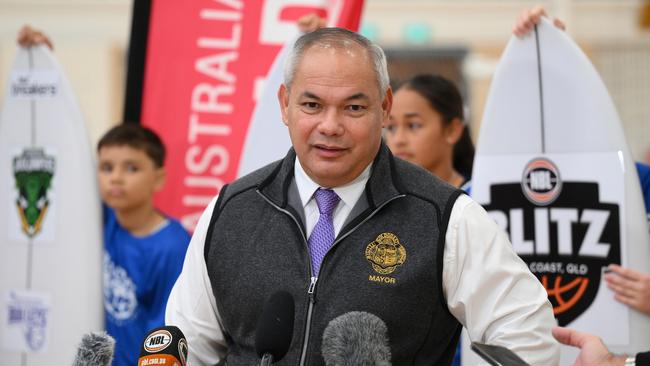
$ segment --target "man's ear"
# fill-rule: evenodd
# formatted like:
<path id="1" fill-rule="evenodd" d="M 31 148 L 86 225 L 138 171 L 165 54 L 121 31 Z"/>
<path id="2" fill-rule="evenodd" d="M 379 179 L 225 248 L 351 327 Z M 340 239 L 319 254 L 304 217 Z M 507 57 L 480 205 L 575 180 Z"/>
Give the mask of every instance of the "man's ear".
<path id="1" fill-rule="evenodd" d="M 390 113 L 392 108 L 393 98 L 392 88 L 388 87 L 384 96 L 382 103 L 383 118 L 382 127 L 384 127 L 387 123 L 390 117 Z"/>
<path id="2" fill-rule="evenodd" d="M 288 114 L 289 96 L 289 92 L 285 85 L 281 84 L 277 94 L 281 112 L 282 116 L 283 123 L 288 126 Z"/>

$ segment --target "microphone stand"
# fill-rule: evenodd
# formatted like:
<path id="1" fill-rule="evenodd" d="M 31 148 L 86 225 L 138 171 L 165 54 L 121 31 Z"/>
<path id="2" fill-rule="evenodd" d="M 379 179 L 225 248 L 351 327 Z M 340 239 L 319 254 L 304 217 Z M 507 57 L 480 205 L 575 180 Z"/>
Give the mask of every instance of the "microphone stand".
<path id="1" fill-rule="evenodd" d="M 269 353 L 265 353 L 262 358 L 261 361 L 260 366 L 271 366 L 273 362 L 273 356 Z"/>

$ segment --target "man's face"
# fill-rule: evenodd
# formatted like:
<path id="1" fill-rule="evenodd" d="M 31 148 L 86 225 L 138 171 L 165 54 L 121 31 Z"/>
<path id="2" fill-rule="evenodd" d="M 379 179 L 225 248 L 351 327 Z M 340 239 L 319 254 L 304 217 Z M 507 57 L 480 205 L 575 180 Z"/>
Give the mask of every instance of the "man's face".
<path id="1" fill-rule="evenodd" d="M 384 93 L 380 92 L 371 59 L 363 49 L 356 45 L 343 49 L 315 45 L 306 50 L 296 70 L 290 91 L 282 84 L 278 93 L 284 123 L 288 126 L 293 146 L 303 169 L 318 184 L 325 187 L 335 187 L 343 185 L 355 179 L 376 156 L 380 143 L 382 126 L 388 118 L 392 101 L 392 95 L 390 89 Z"/>

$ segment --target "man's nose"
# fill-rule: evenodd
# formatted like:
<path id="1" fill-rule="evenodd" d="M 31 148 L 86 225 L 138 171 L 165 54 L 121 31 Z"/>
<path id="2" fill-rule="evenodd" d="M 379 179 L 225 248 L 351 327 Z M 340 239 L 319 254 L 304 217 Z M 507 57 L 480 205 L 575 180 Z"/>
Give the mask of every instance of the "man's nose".
<path id="1" fill-rule="evenodd" d="M 318 131 L 325 135 L 333 136 L 342 134 L 344 130 L 342 117 L 339 115 L 338 111 L 334 108 L 330 108 L 325 110 L 320 121 L 318 125 Z"/>

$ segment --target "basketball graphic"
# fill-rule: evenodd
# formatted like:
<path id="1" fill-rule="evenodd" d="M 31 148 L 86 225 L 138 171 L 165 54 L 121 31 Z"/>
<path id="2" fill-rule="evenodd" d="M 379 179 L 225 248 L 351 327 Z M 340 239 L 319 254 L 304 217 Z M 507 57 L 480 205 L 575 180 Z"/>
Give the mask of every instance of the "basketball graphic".
<path id="1" fill-rule="evenodd" d="M 563 276 L 556 276 L 553 281 L 553 285 L 549 287 L 549 276 L 543 275 L 541 279 L 542 284 L 546 290 L 553 307 L 553 313 L 557 316 L 572 308 L 577 303 L 578 303 L 585 293 L 586 290 L 590 280 L 586 277 L 577 277 L 569 281 L 563 282 Z"/>

